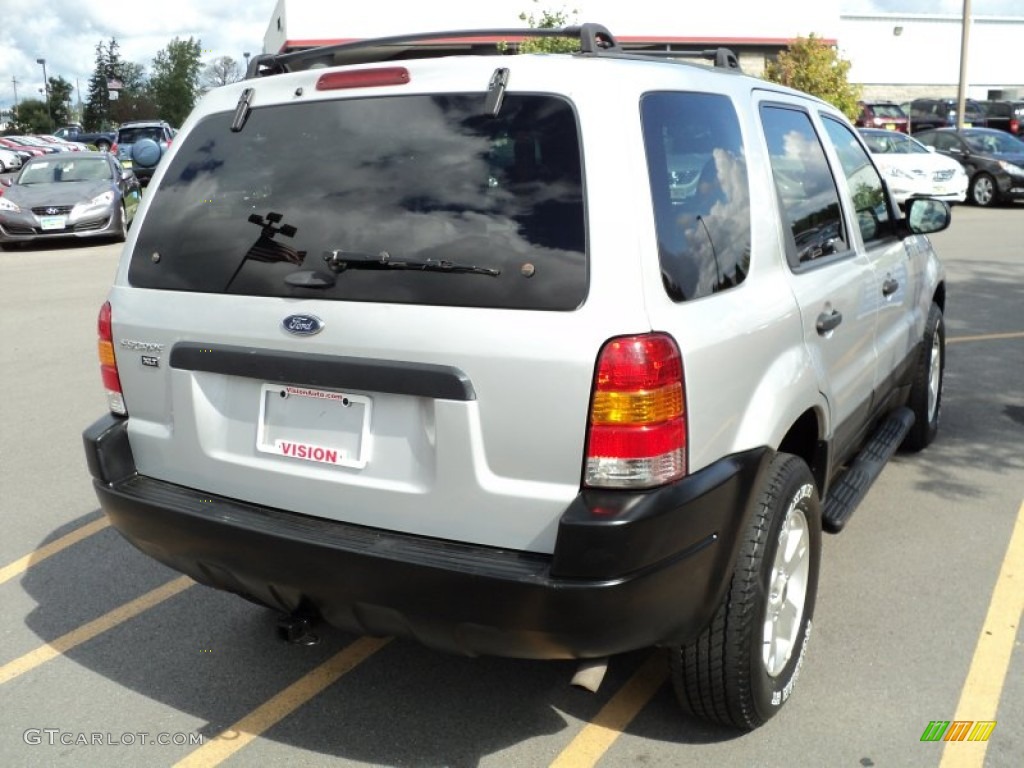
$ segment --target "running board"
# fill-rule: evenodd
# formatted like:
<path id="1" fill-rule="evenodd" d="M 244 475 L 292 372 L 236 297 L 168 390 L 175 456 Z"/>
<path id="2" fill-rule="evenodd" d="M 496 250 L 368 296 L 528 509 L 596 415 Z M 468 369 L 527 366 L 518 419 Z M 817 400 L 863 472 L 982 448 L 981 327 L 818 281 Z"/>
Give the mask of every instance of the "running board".
<path id="1" fill-rule="evenodd" d="M 895 453 L 914 424 L 915 416 L 909 408 L 901 407 L 892 412 L 879 427 L 838 480 L 830 489 L 825 502 L 822 520 L 822 528 L 829 533 L 837 533 L 841 531 L 884 468 L 891 456 Z"/>

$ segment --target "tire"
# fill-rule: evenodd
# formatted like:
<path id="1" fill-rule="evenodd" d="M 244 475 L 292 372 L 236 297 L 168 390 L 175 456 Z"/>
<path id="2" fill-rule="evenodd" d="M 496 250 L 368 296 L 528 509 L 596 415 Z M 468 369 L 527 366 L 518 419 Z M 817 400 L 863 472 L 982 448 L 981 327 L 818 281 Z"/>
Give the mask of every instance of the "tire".
<path id="1" fill-rule="evenodd" d="M 915 423 L 905 438 L 901 447 L 910 451 L 919 451 L 928 446 L 936 437 L 941 415 L 941 400 L 945 358 L 945 332 L 943 315 L 938 305 L 932 304 L 927 318 L 920 355 L 916 367 L 907 404 L 915 414 Z"/>
<path id="2" fill-rule="evenodd" d="M 978 206 L 985 207 L 993 205 L 998 201 L 998 190 L 994 178 L 990 175 L 986 173 L 980 173 L 971 180 L 970 191 L 970 196 L 973 203 Z"/>
<path id="3" fill-rule="evenodd" d="M 821 555 L 821 509 L 816 486 L 806 463 L 795 455 L 780 453 L 772 459 L 759 491 L 755 509 L 748 524 L 728 590 L 710 624 L 693 643 L 670 648 L 670 668 L 673 685 L 683 710 L 692 716 L 744 730 L 753 730 L 775 715 L 791 695 L 801 669 L 810 635 Z"/>

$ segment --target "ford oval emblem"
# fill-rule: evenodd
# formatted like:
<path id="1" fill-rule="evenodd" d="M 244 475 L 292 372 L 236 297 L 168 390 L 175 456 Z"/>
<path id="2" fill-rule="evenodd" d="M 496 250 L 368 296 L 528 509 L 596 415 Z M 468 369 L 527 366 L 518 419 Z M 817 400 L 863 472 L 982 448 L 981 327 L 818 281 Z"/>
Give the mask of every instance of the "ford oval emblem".
<path id="1" fill-rule="evenodd" d="M 319 333 L 324 327 L 323 321 L 319 318 L 313 315 L 289 315 L 282 320 L 282 328 L 291 334 L 303 336 L 310 336 Z"/>

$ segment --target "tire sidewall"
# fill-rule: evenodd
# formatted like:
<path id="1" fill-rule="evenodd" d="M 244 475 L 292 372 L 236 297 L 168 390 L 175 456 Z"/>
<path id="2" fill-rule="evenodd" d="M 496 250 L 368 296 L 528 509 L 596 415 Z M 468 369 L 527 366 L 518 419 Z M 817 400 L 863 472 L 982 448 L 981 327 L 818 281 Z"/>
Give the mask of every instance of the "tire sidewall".
<path id="1" fill-rule="evenodd" d="M 809 472 L 801 462 L 801 471 L 792 473 L 778 497 L 779 510 L 772 516 L 765 540 L 766 547 L 758 569 L 758 608 L 752 631 L 750 660 L 751 688 L 752 697 L 759 716 L 764 722 L 773 717 L 791 696 L 800 674 L 813 628 L 813 612 L 818 585 L 821 554 L 821 511 L 817 490 Z M 804 611 L 795 644 L 797 650 L 777 677 L 770 677 L 764 666 L 762 652 L 762 635 L 767 609 L 772 568 L 779 545 L 782 528 L 791 508 L 799 508 L 805 516 L 809 535 L 810 559 Z"/>
<path id="2" fill-rule="evenodd" d="M 945 361 L 946 354 L 945 349 L 945 329 L 942 315 L 933 308 L 929 318 L 929 331 L 926 335 L 925 341 L 928 346 L 926 353 L 928 366 L 926 376 L 930 374 L 930 369 L 933 340 L 937 333 L 939 337 L 939 382 L 934 413 L 927 422 L 927 443 L 931 442 L 937 433 L 941 416 Z M 928 393 L 926 388 L 924 404 L 926 418 L 928 408 L 927 401 Z M 926 387 L 928 382 L 926 377 Z"/>

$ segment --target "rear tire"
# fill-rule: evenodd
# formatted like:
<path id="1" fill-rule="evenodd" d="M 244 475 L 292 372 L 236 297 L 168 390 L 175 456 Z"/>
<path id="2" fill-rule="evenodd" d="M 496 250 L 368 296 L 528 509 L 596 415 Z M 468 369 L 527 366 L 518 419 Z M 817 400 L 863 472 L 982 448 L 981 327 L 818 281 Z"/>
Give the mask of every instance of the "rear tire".
<path id="1" fill-rule="evenodd" d="M 922 346 L 907 404 L 915 414 L 915 423 L 904 439 L 902 447 L 910 451 L 920 451 L 929 445 L 937 434 L 941 413 L 941 400 L 945 358 L 945 332 L 943 315 L 938 305 L 932 304 L 928 316 L 922 341 Z"/>
<path id="2" fill-rule="evenodd" d="M 800 672 L 810 635 L 821 554 L 821 508 L 814 480 L 804 460 L 781 452 L 770 463 L 750 519 L 728 590 L 709 627 L 693 643 L 670 648 L 670 668 L 674 688 L 684 711 L 699 718 L 744 730 L 753 730 L 775 715 L 790 696 Z"/>

